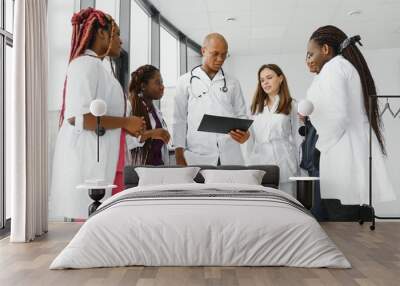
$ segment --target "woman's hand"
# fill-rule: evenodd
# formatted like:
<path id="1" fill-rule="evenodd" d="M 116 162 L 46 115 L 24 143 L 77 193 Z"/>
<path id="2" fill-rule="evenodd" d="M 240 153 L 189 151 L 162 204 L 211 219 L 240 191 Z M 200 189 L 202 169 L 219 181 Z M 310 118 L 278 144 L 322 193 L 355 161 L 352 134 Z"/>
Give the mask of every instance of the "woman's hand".
<path id="1" fill-rule="evenodd" d="M 150 135 L 152 139 L 158 139 L 163 141 L 165 143 L 163 144 L 168 144 L 169 140 L 170 140 L 170 136 L 169 132 L 165 129 L 161 128 L 157 128 L 152 130 Z"/>
<path id="2" fill-rule="evenodd" d="M 300 115 L 302 114 L 298 113 L 297 112 L 299 120 L 304 123 L 305 121 L 306 116 Z"/>
<path id="3" fill-rule="evenodd" d="M 244 131 L 238 129 L 230 131 L 229 135 L 230 135 L 232 139 L 241 144 L 245 143 L 249 138 L 250 136 L 250 132 L 248 131 Z"/>
<path id="4" fill-rule="evenodd" d="M 176 148 L 175 153 L 176 160 L 176 164 L 180 166 L 187 166 L 187 164 L 186 160 L 184 156 L 184 149 L 182 148 Z"/>
<path id="5" fill-rule="evenodd" d="M 143 117 L 131 116 L 127 118 L 125 123 L 124 128 L 130 135 L 137 137 L 141 135 L 144 131 L 146 127 L 146 125 L 145 121 Z"/>

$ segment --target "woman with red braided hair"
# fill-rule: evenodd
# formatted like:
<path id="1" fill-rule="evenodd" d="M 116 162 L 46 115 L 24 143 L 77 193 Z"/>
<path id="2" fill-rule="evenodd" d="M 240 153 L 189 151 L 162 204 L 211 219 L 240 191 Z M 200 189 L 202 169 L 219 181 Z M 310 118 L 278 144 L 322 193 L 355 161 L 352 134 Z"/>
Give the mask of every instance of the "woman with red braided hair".
<path id="1" fill-rule="evenodd" d="M 68 70 L 64 86 L 60 122 L 60 128 L 55 148 L 49 210 L 51 218 L 87 218 L 87 208 L 90 203 L 90 199 L 85 192 L 76 191 L 76 186 L 83 183 L 89 179 L 97 179 L 116 184 L 122 188 L 122 173 L 125 161 L 126 149 L 125 133 L 138 137 L 142 132 L 145 125 L 144 119 L 140 117 L 126 116 L 129 111 L 129 107 L 121 86 L 115 77 L 104 67 L 102 60 L 107 56 L 114 59 L 120 55 L 121 45 L 118 26 L 110 16 L 92 8 L 87 8 L 73 15 L 72 20 L 73 30 Z M 101 131 L 100 136 L 100 162 L 97 162 L 97 136 L 95 132 L 96 126 L 96 117 L 90 113 L 90 104 L 95 99 L 103 99 L 107 105 L 107 113 L 100 118 Z"/>
<path id="2" fill-rule="evenodd" d="M 140 67 L 131 74 L 131 80 L 129 86 L 130 101 L 132 106 L 132 115 L 137 116 L 143 116 L 146 122 L 146 129 L 139 138 L 128 136 L 127 141 L 128 148 L 131 152 L 133 165 L 151 165 L 156 166 L 169 164 L 169 157 L 167 145 L 170 139 L 170 135 L 160 110 L 153 104 L 153 100 L 160 100 L 164 92 L 164 87 L 160 71 L 155 67 L 151 65 L 145 65 Z"/>
<path id="3" fill-rule="evenodd" d="M 342 204 L 367 204 L 369 200 L 368 191 L 368 160 L 369 128 L 370 124 L 374 132 L 371 137 L 374 153 L 373 175 L 374 191 L 374 202 L 395 200 L 394 191 L 387 174 L 384 161 L 385 149 L 381 128 L 381 120 L 376 96 L 370 99 L 370 95 L 376 95 L 376 89 L 374 81 L 366 61 L 357 45 L 361 45 L 361 39 L 359 35 L 348 37 L 343 31 L 333 26 L 322 26 L 311 35 L 308 45 L 306 61 L 310 71 L 317 74 L 307 93 L 307 98 L 314 104 L 314 110 L 310 117 L 311 123 L 315 126 L 318 136 L 316 147 L 320 152 L 320 183 L 321 197 L 328 199 L 340 199 Z M 369 113 L 373 115 L 369 118 Z"/>

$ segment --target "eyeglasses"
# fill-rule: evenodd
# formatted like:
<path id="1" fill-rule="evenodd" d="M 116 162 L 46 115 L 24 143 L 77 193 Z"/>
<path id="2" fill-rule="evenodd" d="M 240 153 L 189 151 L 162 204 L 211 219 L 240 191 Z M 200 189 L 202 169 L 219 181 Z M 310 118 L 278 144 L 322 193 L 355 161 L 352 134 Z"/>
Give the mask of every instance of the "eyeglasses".
<path id="1" fill-rule="evenodd" d="M 219 57 L 224 60 L 230 57 L 230 54 L 226 53 L 222 53 L 222 54 L 218 52 L 213 52 L 207 51 L 209 55 L 213 58 L 217 58 Z"/>

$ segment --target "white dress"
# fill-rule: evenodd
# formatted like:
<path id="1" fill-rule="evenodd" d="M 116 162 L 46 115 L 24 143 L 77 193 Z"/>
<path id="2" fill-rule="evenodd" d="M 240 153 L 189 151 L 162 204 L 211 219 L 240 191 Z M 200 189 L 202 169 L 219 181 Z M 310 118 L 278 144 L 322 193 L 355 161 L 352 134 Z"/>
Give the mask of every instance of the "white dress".
<path id="1" fill-rule="evenodd" d="M 276 113 L 280 100 L 279 96 L 275 96 L 274 102 L 271 110 L 266 106 L 262 113 L 258 113 L 253 116 L 254 121 L 250 129 L 251 135 L 247 144 L 248 156 L 248 164 L 252 165 L 267 164 L 278 165 L 280 169 L 280 184 L 279 188 L 294 196 L 295 194 L 295 183 L 290 181 L 289 177 L 299 175 L 299 161 L 298 157 L 299 147 L 298 149 L 300 139 L 298 133 L 298 129 L 297 104 L 292 100 L 291 114 L 287 115 L 282 113 Z"/>
<path id="2" fill-rule="evenodd" d="M 368 174 L 369 170 L 368 158 L 369 150 L 369 124 L 363 103 L 362 87 L 360 77 L 357 71 L 349 61 L 339 55 L 335 57 L 325 64 L 320 72 L 315 78 L 307 93 L 307 97 L 314 105 L 314 110 L 310 117 L 312 123 L 315 127 L 319 136 L 316 146 L 321 151 L 320 162 L 320 177 L 321 197 L 340 199 L 342 204 L 359 204 L 368 203 L 369 178 Z M 395 195 L 387 174 L 383 156 L 381 153 L 377 138 L 373 131 L 372 141 L 373 151 L 373 198 L 374 202 L 395 200 Z"/>
<path id="3" fill-rule="evenodd" d="M 106 70 L 101 60 L 92 56 L 96 55 L 93 51 L 87 50 L 84 55 L 73 60 L 68 67 L 67 76 L 65 119 L 59 131 L 56 143 L 53 163 L 51 189 L 50 193 L 49 214 L 50 219 L 77 218 L 86 218 L 88 214 L 88 206 L 93 202 L 89 197 L 87 191 L 75 189 L 87 179 L 101 179 L 109 183 L 113 183 L 115 175 L 119 152 L 121 129 L 106 130 L 105 135 L 100 137 L 100 163 L 97 162 L 97 136 L 94 131 L 83 130 L 83 115 L 89 113 L 90 102 L 95 99 L 103 99 L 107 104 L 107 115 L 120 117 L 124 116 L 125 104 L 125 98 L 120 84 L 110 72 Z M 75 116 L 75 126 L 71 125 L 67 120 Z"/>

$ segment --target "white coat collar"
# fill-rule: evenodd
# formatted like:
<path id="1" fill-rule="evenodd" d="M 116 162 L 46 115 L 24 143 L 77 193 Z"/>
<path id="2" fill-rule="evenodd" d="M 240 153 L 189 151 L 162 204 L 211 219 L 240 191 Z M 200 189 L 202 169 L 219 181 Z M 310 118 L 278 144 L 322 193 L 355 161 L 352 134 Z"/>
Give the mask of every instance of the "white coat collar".
<path id="1" fill-rule="evenodd" d="M 160 121 L 162 118 L 162 112 L 161 111 L 156 104 L 155 105 L 153 101 L 153 105 L 154 109 L 159 117 L 160 117 Z"/>
<path id="2" fill-rule="evenodd" d="M 93 56 L 99 58 L 101 61 L 101 57 L 100 59 L 97 54 L 92 50 L 90 49 L 86 49 L 83 54 L 86 55 Z"/>
<path id="3" fill-rule="evenodd" d="M 157 115 L 157 116 L 161 123 L 164 129 L 165 128 L 167 127 L 163 117 L 163 115 L 161 111 L 157 105 L 153 103 L 153 107 Z"/>
<path id="4" fill-rule="evenodd" d="M 280 96 L 279 94 L 275 96 L 274 97 L 274 101 L 272 106 L 270 110 L 268 107 L 269 106 L 265 106 L 266 109 L 271 113 L 275 113 L 277 111 L 280 101 Z"/>
<path id="5" fill-rule="evenodd" d="M 334 57 L 327 62 L 325 63 L 320 72 L 318 75 L 315 75 L 318 77 L 325 72 L 325 70 L 329 67 L 327 66 L 338 64 L 340 64 L 340 62 L 343 58 L 344 59 L 342 55 L 338 55 Z"/>
<path id="6" fill-rule="evenodd" d="M 215 76 L 211 80 L 210 78 L 203 69 L 199 65 L 193 72 L 194 75 L 199 76 L 202 80 L 209 81 L 209 82 L 214 81 L 222 80 L 224 79 L 224 75 L 223 77 L 221 69 L 219 70 Z"/>
<path id="7" fill-rule="evenodd" d="M 154 102 L 153 100 L 152 105 L 152 109 L 153 107 L 156 113 L 160 118 L 160 121 L 162 117 L 162 113 L 161 111 L 158 107 Z M 147 109 L 147 105 L 144 100 L 142 101 L 146 107 Z"/>

